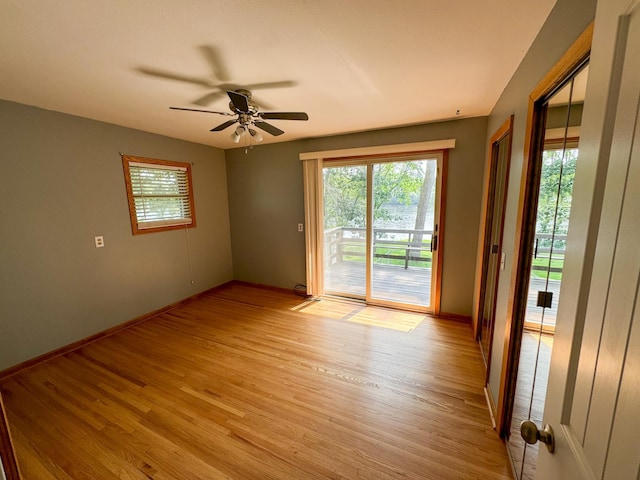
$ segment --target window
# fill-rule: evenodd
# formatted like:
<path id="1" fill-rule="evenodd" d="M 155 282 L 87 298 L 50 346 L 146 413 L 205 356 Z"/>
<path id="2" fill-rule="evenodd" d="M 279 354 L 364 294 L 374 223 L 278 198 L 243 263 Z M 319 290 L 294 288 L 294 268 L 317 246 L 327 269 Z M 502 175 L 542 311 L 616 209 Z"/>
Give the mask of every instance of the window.
<path id="1" fill-rule="evenodd" d="M 132 230 L 134 235 L 144 233 L 196 226 L 195 214 L 191 176 L 191 165 L 186 163 L 151 159 L 122 155 Z"/>

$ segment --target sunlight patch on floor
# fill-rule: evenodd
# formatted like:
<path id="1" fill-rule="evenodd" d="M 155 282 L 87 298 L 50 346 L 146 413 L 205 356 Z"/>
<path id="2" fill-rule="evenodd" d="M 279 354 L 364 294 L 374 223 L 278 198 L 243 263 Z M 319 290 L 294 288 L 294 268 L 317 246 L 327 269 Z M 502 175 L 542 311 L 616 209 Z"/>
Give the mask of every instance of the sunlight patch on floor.
<path id="1" fill-rule="evenodd" d="M 539 333 L 535 332 L 530 332 L 528 331 L 524 333 L 534 338 L 536 342 L 540 341 L 549 348 L 553 348 L 553 344 L 554 336 L 550 334 L 544 333 L 541 336 Z"/>
<path id="2" fill-rule="evenodd" d="M 410 332 L 417 327 L 426 316 L 423 314 L 363 305 L 349 302 L 337 301 L 323 299 L 320 301 L 311 301 L 300 304 L 293 308 L 293 310 L 332 319 L 389 329 L 406 332 Z"/>

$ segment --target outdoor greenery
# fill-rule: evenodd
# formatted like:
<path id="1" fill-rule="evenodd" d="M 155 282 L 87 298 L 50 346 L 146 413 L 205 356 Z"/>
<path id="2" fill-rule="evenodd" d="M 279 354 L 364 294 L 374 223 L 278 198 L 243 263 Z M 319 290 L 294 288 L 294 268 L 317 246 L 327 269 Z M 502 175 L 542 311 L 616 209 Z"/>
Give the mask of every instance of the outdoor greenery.
<path id="1" fill-rule="evenodd" d="M 346 227 L 364 227 L 366 219 L 366 166 L 356 165 L 357 166 L 328 167 L 324 169 L 324 222 L 325 230 L 341 226 Z M 434 177 L 433 169 L 427 167 L 427 161 L 409 161 L 374 164 L 373 212 L 374 224 L 380 221 L 395 219 L 389 207 L 395 204 L 402 204 L 406 205 L 419 203 L 421 191 L 425 186 L 425 174 L 429 174 Z M 406 225 L 401 228 L 414 228 L 414 225 Z M 433 185 L 433 178 L 426 186 Z"/>
<path id="2" fill-rule="evenodd" d="M 536 224 L 536 234 L 545 234 L 549 237 L 553 234 L 562 238 L 553 241 L 549 238 L 538 238 L 538 249 L 547 251 L 533 260 L 532 266 L 545 267 L 545 270 L 532 269 L 531 275 L 540 278 L 547 278 L 546 269 L 553 268 L 562 269 L 566 244 L 564 239 L 568 231 L 572 195 L 578 152 L 578 148 L 568 149 L 550 149 L 543 152 L 540 186 Z M 561 280 L 562 272 L 549 272 L 549 278 L 553 280 Z M 549 250 L 551 254 L 550 260 Z"/>
<path id="3" fill-rule="evenodd" d="M 531 275 L 538 278 L 547 278 L 547 268 L 563 268 L 564 259 L 564 255 L 559 256 L 555 256 L 549 262 L 549 257 L 539 257 L 532 260 L 532 270 Z M 562 272 L 551 271 L 549 274 L 549 280 L 562 280 Z M 534 267 L 541 267 L 541 269 L 537 269 Z"/>
<path id="4" fill-rule="evenodd" d="M 376 264 L 405 266 L 405 259 L 406 249 L 401 246 L 385 246 L 383 242 L 380 246 L 376 246 L 374 250 L 374 259 Z M 426 240 L 423 245 L 425 250 L 412 252 L 408 265 L 411 267 L 420 267 L 425 268 L 431 266 L 432 252 L 428 250 L 429 245 Z M 364 263 L 365 259 L 365 251 L 364 244 L 360 245 L 349 245 L 344 247 L 342 260 L 347 261 Z M 385 256 L 392 256 L 400 258 L 385 258 Z"/>
<path id="5" fill-rule="evenodd" d="M 330 167 L 324 168 L 323 176 L 324 192 L 324 230 L 342 226 L 349 227 L 364 227 L 366 220 L 366 166 L 348 166 L 344 167 Z"/>
<path id="6" fill-rule="evenodd" d="M 568 230 L 569 216 L 578 152 L 577 148 L 564 150 L 560 149 L 544 150 L 538 206 L 536 233 L 554 233 L 554 226 L 556 235 L 566 235 Z M 550 247 L 550 239 L 540 244 L 547 248 Z M 556 197 L 558 200 L 556 208 Z M 557 216 L 555 215 L 557 207 Z"/>
<path id="7" fill-rule="evenodd" d="M 147 167 L 139 166 L 130 166 L 129 169 L 136 213 L 137 218 L 141 221 L 152 221 L 166 219 L 178 219 L 190 217 L 187 175 L 185 171 L 176 169 L 169 169 L 151 165 Z"/>
<path id="8" fill-rule="evenodd" d="M 373 212 L 374 226 L 377 230 L 381 225 L 396 224 L 394 228 L 414 230 L 430 230 L 433 225 L 425 225 L 429 206 L 434 205 L 436 169 L 435 161 L 420 160 L 373 164 Z M 578 149 L 547 149 L 543 155 L 536 230 L 539 253 L 533 261 L 533 266 L 532 275 L 541 278 L 546 278 L 548 269 L 562 269 L 564 259 L 565 237 L 567 233 Z M 347 229 L 345 239 L 363 239 L 361 231 L 349 232 L 348 228 L 364 228 L 366 224 L 366 211 L 367 167 L 363 165 L 327 167 L 323 170 L 324 195 L 324 230 L 340 227 Z M 430 235 L 426 238 L 419 234 L 407 235 L 376 232 L 375 262 L 404 266 L 405 249 L 400 246 L 384 245 L 385 241 L 405 242 L 414 246 L 421 245 L 426 250 L 411 252 L 425 259 L 431 259 L 431 253 L 428 249 L 431 240 Z M 343 246 L 344 260 L 364 262 L 364 245 L 345 245 Z M 416 213 L 412 221 L 400 218 L 396 213 L 398 205 L 412 205 Z M 431 262 L 422 261 L 410 261 L 409 266 L 427 267 Z M 561 271 L 550 272 L 550 280 L 561 280 Z M 402 258 L 381 258 L 380 255 L 394 255 Z M 552 242 L 551 235 L 560 236 Z"/>

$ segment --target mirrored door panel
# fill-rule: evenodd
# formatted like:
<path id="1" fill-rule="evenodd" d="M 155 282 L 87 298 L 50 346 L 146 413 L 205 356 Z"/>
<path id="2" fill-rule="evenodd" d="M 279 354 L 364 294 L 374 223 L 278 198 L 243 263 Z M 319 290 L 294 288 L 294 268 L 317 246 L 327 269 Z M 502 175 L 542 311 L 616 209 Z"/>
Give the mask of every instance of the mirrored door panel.
<path id="1" fill-rule="evenodd" d="M 481 295 L 479 314 L 480 327 L 479 332 L 479 341 L 486 369 L 487 379 L 489 375 L 495 316 L 497 288 L 501 266 L 502 252 L 502 240 L 506 199 L 511 146 L 511 132 L 513 116 L 496 133 L 492 139 L 489 190 L 487 201 L 487 211 L 485 223 L 485 235 L 483 249 L 483 255 Z"/>
<path id="2" fill-rule="evenodd" d="M 573 183 L 578 156 L 579 133 L 588 67 L 584 66 L 556 93 L 546 103 L 545 137 L 540 162 L 540 182 L 538 195 L 535 232 L 533 243 L 527 305 L 521 344 L 510 436 L 508 445 L 519 480 L 534 479 L 539 443 L 530 446 L 524 442 L 520 434 L 520 423 L 528 419 L 541 426 L 555 329 L 558 302 L 561 294 L 562 274 L 572 197 Z"/>

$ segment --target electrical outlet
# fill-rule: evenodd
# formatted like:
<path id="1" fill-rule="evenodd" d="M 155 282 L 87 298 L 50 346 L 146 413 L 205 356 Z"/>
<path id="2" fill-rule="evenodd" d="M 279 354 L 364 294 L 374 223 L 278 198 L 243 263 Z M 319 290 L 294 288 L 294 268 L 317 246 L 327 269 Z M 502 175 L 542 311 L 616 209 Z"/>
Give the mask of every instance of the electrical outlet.
<path id="1" fill-rule="evenodd" d="M 303 232 L 304 228 L 303 223 L 298 223 L 298 232 Z"/>
<path id="2" fill-rule="evenodd" d="M 94 239 L 96 248 L 101 248 L 105 246 L 103 236 L 95 236 Z"/>

